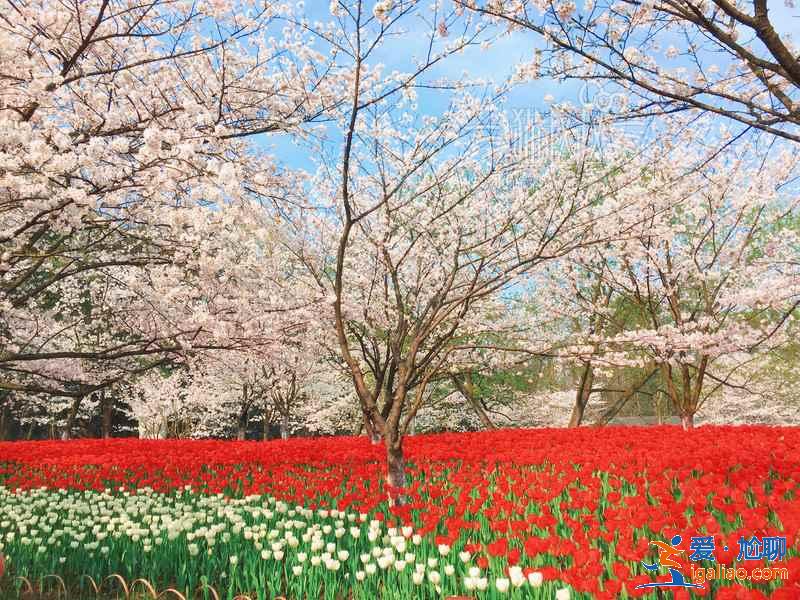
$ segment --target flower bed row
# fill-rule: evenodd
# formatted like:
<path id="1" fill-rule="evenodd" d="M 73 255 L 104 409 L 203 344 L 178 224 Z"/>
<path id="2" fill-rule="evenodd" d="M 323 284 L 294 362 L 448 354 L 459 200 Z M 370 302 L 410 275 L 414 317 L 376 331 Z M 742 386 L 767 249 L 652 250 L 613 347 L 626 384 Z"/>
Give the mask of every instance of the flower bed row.
<path id="1" fill-rule="evenodd" d="M 688 433 L 672 427 L 488 432 L 411 437 L 406 444 L 411 482 L 408 505 L 390 508 L 385 501 L 383 452 L 363 438 L 335 438 L 262 443 L 120 440 L 1 444 L 0 539 L 14 574 L 37 577 L 54 572 L 74 581 L 83 573 L 98 578 L 117 572 L 127 579 L 140 576 L 190 592 L 208 582 L 232 596 L 241 591 L 263 599 L 283 594 L 291 598 L 441 598 L 462 593 L 489 598 L 581 598 L 656 597 L 657 591 L 636 586 L 667 579 L 667 568 L 648 571 L 642 563 L 658 563 L 659 554 L 651 542 L 681 536 L 679 563 L 688 582 L 692 571 L 725 565 L 746 570 L 746 578 L 704 581 L 702 588 L 675 588 L 674 597 L 757 598 L 800 598 L 800 431 L 787 428 L 705 428 Z M 742 541 L 768 538 L 786 541 L 782 552 L 742 557 Z M 711 540 L 713 561 L 689 551 L 691 538 Z M 751 576 L 758 569 L 777 573 L 768 579 Z"/>

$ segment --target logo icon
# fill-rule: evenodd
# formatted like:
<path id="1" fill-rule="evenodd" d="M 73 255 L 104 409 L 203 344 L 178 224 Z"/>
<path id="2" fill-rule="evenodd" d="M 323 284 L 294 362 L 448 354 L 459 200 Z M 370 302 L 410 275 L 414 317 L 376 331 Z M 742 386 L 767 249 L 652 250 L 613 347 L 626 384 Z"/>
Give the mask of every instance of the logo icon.
<path id="1" fill-rule="evenodd" d="M 659 554 L 657 560 L 652 564 L 648 564 L 642 561 L 642 565 L 649 571 L 656 571 L 664 567 L 668 568 L 671 579 L 667 581 L 658 581 L 650 583 L 637 585 L 634 589 L 649 588 L 695 588 L 704 589 L 703 585 L 691 582 L 686 580 L 680 570 L 682 568 L 680 564 L 677 560 L 678 556 L 685 551 L 677 547 L 681 542 L 683 538 L 679 535 L 675 535 L 668 544 L 662 541 L 651 541 L 650 544 L 659 548 Z"/>

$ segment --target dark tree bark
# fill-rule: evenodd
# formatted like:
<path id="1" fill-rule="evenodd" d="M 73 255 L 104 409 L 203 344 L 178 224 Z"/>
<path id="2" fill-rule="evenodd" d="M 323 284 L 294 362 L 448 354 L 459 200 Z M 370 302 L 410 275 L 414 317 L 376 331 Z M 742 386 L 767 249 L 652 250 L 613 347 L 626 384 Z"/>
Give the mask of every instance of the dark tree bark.
<path id="1" fill-rule="evenodd" d="M 83 396 L 76 396 L 73 400 L 68 413 L 64 429 L 61 436 L 62 441 L 71 439 L 72 433 L 79 409 L 83 399 Z"/>
<path id="2" fill-rule="evenodd" d="M 387 482 L 392 488 L 399 489 L 404 489 L 407 485 L 407 480 L 404 456 L 402 444 L 403 438 L 399 433 L 387 433 L 385 440 L 387 453 Z M 396 505 L 400 505 L 405 504 L 406 498 L 402 492 L 398 493 L 390 494 L 390 501 Z"/>
<path id="3" fill-rule="evenodd" d="M 372 444 L 376 444 L 380 443 L 382 439 L 382 435 L 379 430 L 379 429 L 374 426 L 370 418 L 366 415 L 364 415 L 363 422 L 363 427 Z"/>
<path id="4" fill-rule="evenodd" d="M 668 394 L 674 406 L 680 416 L 682 428 L 687 431 L 694 428 L 694 417 L 701 404 L 702 389 L 707 367 L 709 361 L 707 356 L 702 356 L 697 365 L 693 365 L 694 374 L 688 363 L 680 363 L 679 365 L 677 381 L 673 380 L 674 371 L 672 366 L 668 364 L 662 364 L 661 369 L 665 382 Z"/>
<path id="5" fill-rule="evenodd" d="M 289 437 L 289 416 L 287 412 L 284 412 L 281 416 L 280 431 L 281 439 L 286 441 Z"/>
<path id="6" fill-rule="evenodd" d="M 687 431 L 694 429 L 694 413 L 688 413 L 681 416 L 681 424 L 684 430 Z"/>
<path id="7" fill-rule="evenodd" d="M 270 439 L 269 432 L 270 423 L 270 419 L 264 410 L 264 414 L 262 422 L 262 438 L 261 436 L 262 441 L 266 441 Z"/>
<path id="8" fill-rule="evenodd" d="M 0 392 L 0 402 L 2 402 L 2 409 L 0 412 L 0 440 L 4 441 L 8 438 L 9 416 L 10 418 L 9 403 L 11 398 L 11 394 L 7 392 Z"/>
<path id="9" fill-rule="evenodd" d="M 103 439 L 108 439 L 112 437 L 113 419 L 113 398 L 106 394 L 105 390 L 99 391 L 100 397 L 101 419 L 101 433 Z"/>
<path id="10" fill-rule="evenodd" d="M 578 427 L 582 422 L 586 407 L 588 403 L 591 394 L 594 377 L 594 372 L 591 362 L 587 361 L 584 366 L 579 385 L 576 394 L 575 402 L 568 427 Z"/>

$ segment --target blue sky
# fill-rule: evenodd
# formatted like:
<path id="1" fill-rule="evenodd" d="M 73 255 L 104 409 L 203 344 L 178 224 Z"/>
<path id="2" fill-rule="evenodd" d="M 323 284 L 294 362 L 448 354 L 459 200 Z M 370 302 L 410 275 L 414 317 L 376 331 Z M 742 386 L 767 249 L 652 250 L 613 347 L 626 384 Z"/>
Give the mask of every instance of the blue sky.
<path id="1" fill-rule="evenodd" d="M 508 79 L 519 62 L 528 62 L 533 59 L 535 37 L 521 33 L 498 36 L 493 31 L 494 41 L 486 51 L 476 46 L 468 49 L 459 55 L 451 56 L 434 67 L 424 76 L 423 81 L 442 79 L 459 79 L 467 72 L 470 78 L 501 82 Z M 370 64 L 383 64 L 385 74 L 394 71 L 412 72 L 415 58 L 424 57 L 428 44 L 428 30 L 426 25 L 418 20 L 409 19 L 402 25 L 406 31 L 401 37 L 388 41 L 381 50 L 371 57 Z M 546 79 L 534 83 L 516 86 L 508 96 L 507 109 L 545 110 L 547 106 L 543 99 L 549 94 L 558 99 L 577 98 L 578 85 L 574 83 L 560 84 Z M 271 136 L 266 142 L 278 159 L 291 167 L 314 170 L 314 158 L 310 156 L 307 148 L 296 146 L 288 136 Z M 417 103 L 419 114 L 438 114 L 447 106 L 449 94 L 442 92 L 431 92 L 420 89 Z M 327 21 L 331 19 L 326 2 L 314 1 L 315 8 L 307 11 L 310 20 Z M 436 44 L 450 43 L 452 39 L 438 40 Z"/>
<path id="2" fill-rule="evenodd" d="M 513 72 L 518 63 L 532 61 L 535 45 L 542 43 L 538 36 L 524 32 L 500 35 L 497 29 L 492 33 L 495 37 L 489 50 L 472 47 L 459 55 L 450 57 L 429 72 L 425 80 L 444 78 L 459 78 L 466 72 L 472 78 L 483 78 L 499 82 L 506 80 Z M 506 107 L 510 114 L 545 112 L 548 108 L 547 96 L 551 96 L 556 102 L 569 101 L 577 104 L 580 100 L 582 84 L 576 81 L 558 82 L 551 79 L 542 79 L 514 87 L 508 97 Z M 414 58 L 423 56 L 427 48 L 428 27 L 418 19 L 408 19 L 403 25 L 407 33 L 387 43 L 371 60 L 371 64 L 382 63 L 387 73 L 395 70 L 407 72 L 412 71 Z M 314 158 L 305 147 L 298 147 L 286 136 L 272 136 L 263 141 L 280 162 L 292 168 L 315 170 Z M 782 36 L 793 38 L 795 43 L 800 43 L 800 10 L 786 6 L 783 0 L 768 0 L 772 19 Z M 421 114 L 436 114 L 441 112 L 448 102 L 445 93 L 419 91 L 418 109 Z M 328 21 L 332 19 L 326 0 L 310 0 L 305 9 L 310 21 Z"/>

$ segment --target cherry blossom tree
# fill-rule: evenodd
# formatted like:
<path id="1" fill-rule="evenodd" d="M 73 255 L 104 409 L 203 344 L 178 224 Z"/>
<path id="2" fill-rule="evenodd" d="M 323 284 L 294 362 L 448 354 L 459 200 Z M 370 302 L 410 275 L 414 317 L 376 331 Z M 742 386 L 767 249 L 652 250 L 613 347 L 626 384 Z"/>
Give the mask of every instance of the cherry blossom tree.
<path id="1" fill-rule="evenodd" d="M 735 385 L 722 387 L 709 397 L 697 414 L 699 424 L 739 424 L 796 425 L 800 420 L 800 403 L 797 399 L 796 342 L 790 343 L 771 352 L 760 353 L 756 359 L 748 364 L 748 368 L 736 374 Z M 791 338 L 796 341 L 796 318 L 789 325 Z"/>
<path id="2" fill-rule="evenodd" d="M 800 52 L 785 21 L 797 16 L 793 2 L 787 2 L 785 7 L 770 6 L 767 0 L 743 3 L 726 0 L 659 0 L 644 3 L 631 0 L 578 3 L 568 0 L 521 0 L 516 2 L 455 0 L 457 4 L 513 31 L 535 34 L 530 60 L 520 65 L 520 73 L 527 78 L 577 79 L 591 85 L 612 84 L 596 97 L 615 118 L 645 117 L 689 110 L 700 110 L 785 139 L 799 141 Z"/>
<path id="3" fill-rule="evenodd" d="M 261 423 L 261 439 L 269 439 L 270 427 L 277 424 L 282 440 L 294 434 L 356 434 L 359 421 L 350 381 L 344 378 L 340 369 L 323 360 L 308 367 L 294 369 L 286 362 L 281 369 L 271 369 L 255 356 L 216 352 L 210 360 L 194 361 L 194 368 L 183 368 L 164 373 L 153 370 L 138 379 L 130 396 L 127 400 L 142 437 L 229 438 L 244 440 L 254 423 Z M 242 362 L 235 364 L 225 361 L 235 358 Z"/>
<path id="4" fill-rule="evenodd" d="M 657 371 L 663 388 L 686 429 L 694 425 L 694 416 L 707 399 L 724 390 L 745 389 L 746 375 L 761 356 L 785 346 L 791 339 L 789 325 L 800 307 L 796 220 L 798 199 L 796 181 L 798 157 L 793 147 L 774 152 L 768 163 L 758 148 L 744 146 L 703 161 L 703 169 L 685 169 L 696 158 L 684 147 L 672 159 L 671 167 L 645 173 L 641 180 L 644 211 L 648 219 L 633 229 L 634 235 L 571 256 L 582 272 L 611 289 L 632 308 L 621 316 L 591 297 L 576 297 L 589 314 L 600 316 L 609 325 L 601 331 L 585 334 L 573 352 L 608 368 L 639 366 L 645 382 Z"/>
<path id="5" fill-rule="evenodd" d="M 571 425 L 581 424 L 591 397 L 620 384 L 620 398 L 599 417 L 607 421 L 638 391 L 656 380 L 688 428 L 707 400 L 762 397 L 768 385 L 741 377 L 743 367 L 769 364 L 788 351 L 800 297 L 797 216 L 798 53 L 762 0 L 747 9 L 723 0 L 592 3 L 580 8 L 570 2 L 410 2 L 333 0 L 328 23 L 311 22 L 314 10 L 282 3 L 92 0 L 70 4 L 14 0 L 0 17 L 0 390 L 27 424 L 45 425 L 69 438 L 86 415 L 102 412 L 108 436 L 110 399 L 124 392 L 144 435 L 245 436 L 258 419 L 266 433 L 363 431 L 386 446 L 391 490 L 405 486 L 403 439 L 420 422 L 430 429 L 453 412 L 459 393 L 475 413 L 462 426 L 551 422 L 573 378 Z M 504 109 L 511 83 L 538 78 L 607 82 L 625 91 L 600 124 L 579 122 L 569 110 L 530 146 Z M 443 66 L 496 41 L 500 23 L 517 36 L 533 31 L 543 39 L 509 82 L 445 76 Z M 617 118 L 675 115 L 666 127 L 631 143 L 606 123 Z M 546 359 L 566 370 L 557 385 L 506 386 L 511 377 Z M 270 155 L 270 139 L 297 142 L 318 164 L 308 174 Z M 508 418 L 490 411 L 511 403 L 543 414 Z M 403 68 L 388 73 L 383 61 L 400 50 L 408 60 Z M 739 136 L 718 125 L 733 121 L 765 135 Z M 592 135 L 602 126 L 615 144 L 598 145 Z M 491 388 L 503 393 L 502 402 L 482 393 Z"/>
<path id="6" fill-rule="evenodd" d="M 375 67 L 369 64 L 371 53 L 387 36 L 388 27 L 408 11 L 407 5 L 370 16 L 358 1 L 348 13 L 352 21 L 346 55 L 353 69 L 337 132 L 331 138 L 317 184 L 319 203 L 332 199 L 335 262 L 332 280 L 334 317 L 339 349 L 353 381 L 369 435 L 386 445 L 390 487 L 396 489 L 405 487 L 403 438 L 430 392 L 429 385 L 458 353 L 489 347 L 496 316 L 507 309 L 502 293 L 511 289 L 515 281 L 540 263 L 610 234 L 599 224 L 608 213 L 600 201 L 607 189 L 607 169 L 580 137 L 573 146 L 554 152 L 520 156 L 513 131 L 504 127 L 499 111 L 503 89 L 478 95 L 465 92 L 468 82 L 438 82 L 437 87 L 453 89 L 446 112 L 437 117 L 414 114 L 413 101 L 432 56 L 444 56 L 471 41 L 463 36 L 452 42 L 438 41 L 442 28 L 433 28 L 427 58 L 413 78 L 397 76 L 404 84 L 391 93 L 375 90 Z"/>
<path id="7" fill-rule="evenodd" d="M 459 353 L 483 346 L 492 335 L 493 316 L 504 309 L 497 295 L 526 270 L 534 267 L 551 253 L 564 253 L 571 244 L 582 243 L 587 224 L 574 217 L 590 202 L 586 197 L 574 198 L 574 187 L 563 196 L 565 179 L 576 170 L 574 162 L 542 177 L 550 184 L 529 195 L 525 180 L 503 164 L 503 158 L 488 155 L 491 146 L 480 143 L 474 148 L 459 148 L 454 157 L 438 162 L 427 157 L 428 151 L 420 149 L 424 164 L 412 164 L 395 173 L 379 165 L 379 174 L 368 179 L 352 177 L 353 195 L 347 190 L 334 284 L 336 321 L 342 354 L 351 370 L 370 434 L 385 440 L 389 459 L 391 486 L 404 487 L 402 440 L 420 406 L 425 402 L 429 384 Z M 542 214 L 551 216 L 552 229 L 547 228 L 548 218 L 541 219 L 544 230 L 536 227 Z M 465 111 L 448 115 L 448 128 Z M 426 170 L 418 176 L 411 171 Z"/>
<path id="8" fill-rule="evenodd" d="M 269 439 L 272 426 L 277 426 L 283 439 L 297 432 L 337 433 L 343 430 L 342 415 L 348 413 L 346 404 L 352 401 L 352 394 L 343 393 L 343 373 L 334 356 L 329 355 L 325 341 L 332 336 L 328 316 L 295 328 L 268 348 L 231 349 L 196 352 L 172 369 L 153 370 L 136 381 L 131 405 L 134 417 L 139 421 L 143 434 L 152 437 L 164 436 L 233 438 L 243 440 L 252 435 L 252 424 L 261 423 L 261 439 Z M 320 424 L 326 414 L 332 421 L 326 425 Z M 353 428 L 344 424 L 344 430 Z"/>
<path id="9" fill-rule="evenodd" d="M 35 1 L 8 2 L 0 20 L 0 75 L 3 81 L 0 126 L 0 387 L 20 392 L 45 393 L 77 398 L 181 357 L 193 348 L 227 348 L 268 344 L 297 319 L 285 317 L 302 300 L 302 286 L 293 294 L 280 294 L 280 259 L 269 260 L 277 225 L 271 215 L 280 215 L 301 185 L 261 152 L 253 152 L 253 136 L 295 131 L 336 105 L 336 79 L 326 79 L 326 60 L 291 22 L 288 5 L 223 2 L 199 4 L 97 0 L 69 4 Z"/>

